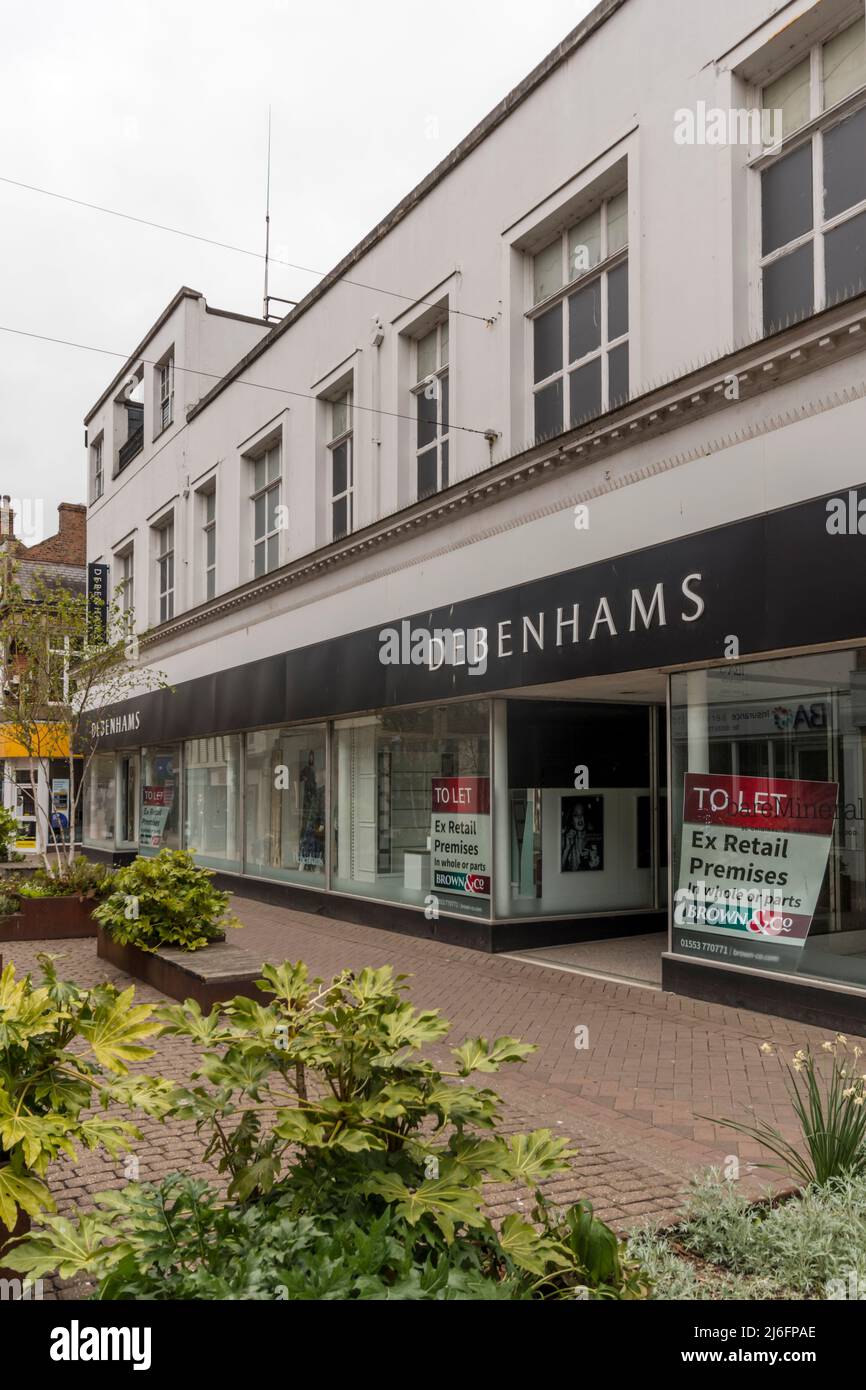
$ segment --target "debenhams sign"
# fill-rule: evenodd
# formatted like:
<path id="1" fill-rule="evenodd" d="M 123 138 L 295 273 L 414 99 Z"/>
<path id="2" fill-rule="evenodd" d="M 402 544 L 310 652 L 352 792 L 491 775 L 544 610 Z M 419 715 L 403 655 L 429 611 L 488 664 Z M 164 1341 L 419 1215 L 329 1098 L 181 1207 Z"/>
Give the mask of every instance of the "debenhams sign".
<path id="1" fill-rule="evenodd" d="M 612 603 L 604 594 L 582 614 L 580 602 L 558 607 L 548 614 L 544 610 L 498 621 L 491 633 L 486 626 L 459 628 L 426 628 L 413 626 L 410 619 L 379 631 L 379 661 L 384 665 L 414 665 L 436 670 L 445 665 L 466 666 L 470 675 L 486 673 L 489 659 L 506 660 L 519 652 L 544 651 L 547 644 L 557 647 L 577 644 L 583 639 L 594 643 L 601 635 L 614 639 L 624 632 L 633 633 L 668 626 L 670 622 L 693 623 L 705 612 L 705 603 L 699 591 L 702 574 L 694 571 L 682 579 L 674 602 L 669 604 L 664 581 L 659 581 L 649 594 L 636 587 Z"/>
<path id="2" fill-rule="evenodd" d="M 139 709 L 117 715 L 94 719 L 90 723 L 90 739 L 96 739 L 113 736 L 122 733 L 130 732 L 140 729 L 141 715 Z"/>

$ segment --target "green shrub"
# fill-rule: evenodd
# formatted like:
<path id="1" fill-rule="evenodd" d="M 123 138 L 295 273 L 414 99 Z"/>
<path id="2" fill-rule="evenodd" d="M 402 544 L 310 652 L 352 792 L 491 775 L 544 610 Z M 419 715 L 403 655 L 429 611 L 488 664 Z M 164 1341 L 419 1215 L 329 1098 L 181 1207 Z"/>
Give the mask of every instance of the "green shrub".
<path id="1" fill-rule="evenodd" d="M 19 827 L 16 815 L 0 804 L 0 861 L 9 862 L 18 857 L 15 851 L 15 845 L 19 832 Z"/>
<path id="2" fill-rule="evenodd" d="M 799 1049 L 790 1062 L 780 1057 L 791 1102 L 798 1120 L 806 1153 L 787 1140 L 777 1128 L 762 1120 L 751 1124 L 726 1118 L 714 1121 L 758 1141 L 781 1159 L 781 1164 L 766 1163 L 762 1166 L 788 1171 L 805 1183 L 823 1184 L 836 1178 L 866 1174 L 866 1078 L 857 1071 L 863 1051 L 859 1045 L 849 1048 L 845 1035 L 837 1034 L 833 1042 L 827 1041 L 821 1044 L 830 1073 L 823 1075 L 811 1048 Z M 766 1043 L 760 1049 L 768 1055 L 776 1055 L 772 1044 Z"/>
<path id="3" fill-rule="evenodd" d="M 18 896 L 26 898 L 40 898 L 60 896 L 77 896 L 83 899 L 101 899 L 110 892 L 113 884 L 114 872 L 102 864 L 91 861 L 77 854 L 74 859 L 56 872 L 49 872 L 41 866 L 29 878 L 22 878 L 15 890 Z"/>
<path id="4" fill-rule="evenodd" d="M 158 1114 L 171 1084 L 128 1075 L 127 1063 L 151 1056 L 151 1050 L 140 1041 L 158 1030 L 149 1006 L 133 1005 L 134 988 L 121 993 L 108 983 L 86 991 L 58 978 L 50 956 L 40 955 L 44 979 L 36 986 L 28 975 L 18 980 L 11 962 L 0 975 L 0 1227 L 13 1228 L 21 1208 L 31 1216 L 54 1206 L 44 1179 L 49 1164 L 62 1153 L 75 1158 L 75 1142 L 91 1150 L 101 1144 L 113 1155 L 128 1147 L 139 1134 L 131 1122 L 88 1112 L 97 1100 L 140 1105 Z"/>
<path id="5" fill-rule="evenodd" d="M 274 1000 L 267 1005 L 241 997 L 205 1016 L 193 1001 L 159 1011 L 167 1033 L 189 1039 L 203 1054 L 189 1084 L 172 1092 L 172 1117 L 194 1122 L 208 1157 L 227 1181 L 227 1200 L 177 1174 L 157 1187 L 132 1186 L 100 1197 L 100 1210 L 74 1221 L 50 1217 L 6 1261 L 35 1278 L 49 1269 L 96 1278 L 101 1298 L 495 1298 L 534 1299 L 647 1297 L 646 1280 L 619 1240 L 583 1203 L 563 1212 L 550 1207 L 538 1186 L 569 1166 L 568 1141 L 545 1130 L 504 1137 L 497 1133 L 500 1101 L 493 1091 L 468 1084 L 472 1073 L 491 1074 L 535 1049 L 512 1038 L 476 1039 L 451 1049 L 452 1068 L 443 1071 L 421 1054 L 448 1034 L 449 1024 L 435 1011 L 417 1011 L 402 997 L 406 986 L 387 968 L 338 975 L 329 985 L 309 979 L 305 965 L 266 966 L 258 986 Z M 519 1184 L 535 1197 L 529 1219 L 513 1212 L 497 1228 L 484 1210 L 484 1189 Z"/>
<path id="6" fill-rule="evenodd" d="M 228 910 L 229 893 L 217 890 L 211 882 L 212 871 L 195 864 L 191 853 L 164 848 L 153 858 L 140 857 L 114 874 L 111 893 L 94 912 L 94 917 L 120 945 L 130 944 L 146 951 L 154 951 L 163 946 L 176 946 L 188 951 L 201 949 L 222 936 L 224 929 L 241 925 Z"/>

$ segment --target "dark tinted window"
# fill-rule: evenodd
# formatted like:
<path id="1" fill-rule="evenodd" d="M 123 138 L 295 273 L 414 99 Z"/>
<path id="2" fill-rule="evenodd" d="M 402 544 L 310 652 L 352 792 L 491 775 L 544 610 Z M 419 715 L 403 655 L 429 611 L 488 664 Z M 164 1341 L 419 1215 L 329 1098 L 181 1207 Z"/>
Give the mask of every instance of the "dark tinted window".
<path id="1" fill-rule="evenodd" d="M 762 254 L 766 255 L 812 228 L 812 143 L 807 143 L 776 163 L 762 173 Z"/>
<path id="2" fill-rule="evenodd" d="M 552 383 L 535 395 L 535 435 L 538 440 L 562 432 L 563 423 L 562 379 Z"/>
<path id="3" fill-rule="evenodd" d="M 824 216 L 829 219 L 866 198 L 866 108 L 826 132 L 824 139 Z"/>
<path id="4" fill-rule="evenodd" d="M 560 303 L 534 321 L 534 381 L 539 382 L 562 368 L 562 304 Z"/>
<path id="5" fill-rule="evenodd" d="M 825 235 L 826 293 L 829 306 L 842 299 L 851 297 L 866 290 L 866 213 L 861 213 Z"/>
<path id="6" fill-rule="evenodd" d="M 609 387 L 609 404 L 611 408 L 624 401 L 628 398 L 629 388 L 629 371 L 628 344 L 624 343 L 609 352 L 608 357 Z"/>
<path id="7" fill-rule="evenodd" d="M 437 490 L 437 450 L 434 448 L 419 457 L 418 462 L 418 496 L 423 497 L 429 495 Z"/>
<path id="8" fill-rule="evenodd" d="M 811 241 L 790 254 L 781 258 L 765 268 L 763 274 L 763 293 L 764 333 L 772 333 L 792 322 L 798 321 L 812 313 L 814 300 L 813 273 L 813 248 Z"/>
<path id="9" fill-rule="evenodd" d="M 569 361 L 575 361 L 599 347 L 601 339 L 601 317 L 600 280 L 596 280 L 571 296 L 569 300 Z"/>
<path id="10" fill-rule="evenodd" d="M 628 264 L 624 263 L 608 274 L 608 340 L 612 340 L 628 332 Z"/>
<path id="11" fill-rule="evenodd" d="M 601 357 L 596 357 L 585 365 L 570 373 L 570 417 L 572 427 L 585 419 L 598 415 L 601 410 Z"/>

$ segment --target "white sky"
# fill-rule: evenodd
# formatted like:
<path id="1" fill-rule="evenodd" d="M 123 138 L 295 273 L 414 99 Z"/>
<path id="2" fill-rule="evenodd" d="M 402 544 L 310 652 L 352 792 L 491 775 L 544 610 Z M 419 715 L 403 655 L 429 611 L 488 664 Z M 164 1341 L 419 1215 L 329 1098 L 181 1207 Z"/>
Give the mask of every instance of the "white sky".
<path id="1" fill-rule="evenodd" d="M 595 0 L 325 0 L 137 0 L 42 0 L 41 4 L 15 5 L 3 3 L 0 54 L 0 175 L 257 251 L 263 250 L 267 107 L 272 106 L 271 246 L 280 257 L 326 272 L 588 13 Z M 0 325 L 129 353 L 182 283 L 201 291 L 212 306 L 259 315 L 262 297 L 262 261 L 126 222 L 0 182 Z M 85 501 L 84 415 L 121 365 L 121 360 L 0 332 L 0 493 L 43 502 L 45 535 L 55 531 L 58 501 Z M 276 266 L 271 272 L 271 293 L 298 300 L 318 278 Z"/>

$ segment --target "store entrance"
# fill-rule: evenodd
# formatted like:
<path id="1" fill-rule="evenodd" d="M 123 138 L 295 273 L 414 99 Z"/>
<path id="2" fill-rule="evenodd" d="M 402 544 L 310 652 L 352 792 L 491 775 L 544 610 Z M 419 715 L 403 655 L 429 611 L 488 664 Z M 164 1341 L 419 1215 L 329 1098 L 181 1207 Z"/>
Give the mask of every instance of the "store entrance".
<path id="1" fill-rule="evenodd" d="M 521 922 L 517 955 L 540 964 L 660 988 L 662 952 L 667 949 L 667 763 L 664 677 L 654 671 L 641 676 L 577 682 L 511 697 L 506 700 L 508 805 L 504 820 L 508 843 L 498 842 L 498 862 L 510 864 L 510 874 L 498 876 L 495 916 Z"/>

